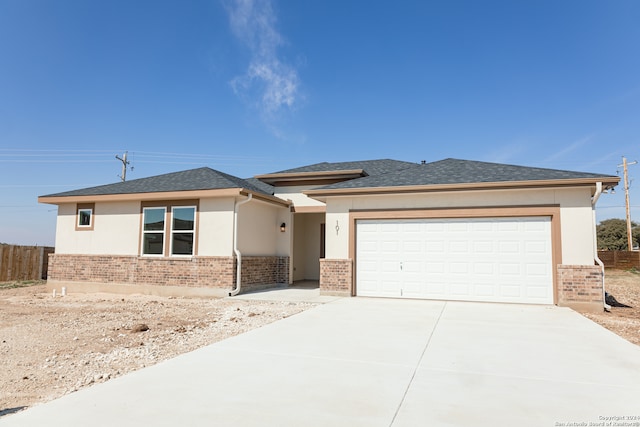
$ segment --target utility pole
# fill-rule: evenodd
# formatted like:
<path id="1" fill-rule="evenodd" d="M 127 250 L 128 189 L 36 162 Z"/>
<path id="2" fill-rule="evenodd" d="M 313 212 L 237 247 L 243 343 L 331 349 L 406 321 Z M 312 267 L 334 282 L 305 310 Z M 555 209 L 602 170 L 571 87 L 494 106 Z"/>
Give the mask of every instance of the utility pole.
<path id="1" fill-rule="evenodd" d="M 126 181 L 126 175 L 127 167 L 130 163 L 131 162 L 127 161 L 127 156 L 128 152 L 126 150 L 122 158 L 117 155 L 116 154 L 115 158 L 122 162 L 122 175 L 118 175 L 120 176 L 122 182 Z"/>
<path id="2" fill-rule="evenodd" d="M 638 163 L 637 161 L 627 162 L 627 160 L 623 155 L 623 163 L 617 167 L 623 166 L 624 186 L 625 193 L 626 213 L 627 237 L 628 247 L 628 251 L 633 251 L 632 234 L 630 211 L 629 191 L 628 168 L 629 165 L 633 165 Z"/>

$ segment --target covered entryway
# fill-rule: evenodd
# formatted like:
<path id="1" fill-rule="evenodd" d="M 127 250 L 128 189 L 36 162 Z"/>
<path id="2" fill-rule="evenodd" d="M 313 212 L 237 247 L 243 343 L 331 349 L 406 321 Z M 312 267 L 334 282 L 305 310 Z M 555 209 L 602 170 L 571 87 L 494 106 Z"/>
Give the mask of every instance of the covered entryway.
<path id="1" fill-rule="evenodd" d="M 416 298 L 472 301 L 553 304 L 553 276 L 551 218 L 547 216 L 534 217 L 418 219 L 365 219 L 356 221 L 356 295 L 363 296 Z"/>
<path id="2" fill-rule="evenodd" d="M 324 213 L 296 213 L 294 216 L 293 263 L 293 272 L 292 276 L 294 282 L 309 281 L 313 281 L 318 282 L 320 273 L 319 259 L 324 257 L 324 227 L 325 217 Z"/>

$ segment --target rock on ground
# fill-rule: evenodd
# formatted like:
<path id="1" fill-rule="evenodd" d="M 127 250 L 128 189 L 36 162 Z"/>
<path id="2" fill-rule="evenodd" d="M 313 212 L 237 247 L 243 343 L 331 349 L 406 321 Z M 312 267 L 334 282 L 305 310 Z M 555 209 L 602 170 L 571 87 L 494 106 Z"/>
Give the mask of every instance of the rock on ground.
<path id="1" fill-rule="evenodd" d="M 305 303 L 269 302 L 220 299 L 186 299 L 136 295 L 128 296 L 105 294 L 69 294 L 63 297 L 45 293 L 44 284 L 32 287 L 0 290 L 0 417 L 19 408 L 54 399 L 77 390 L 159 362 L 298 313 L 314 305 Z"/>

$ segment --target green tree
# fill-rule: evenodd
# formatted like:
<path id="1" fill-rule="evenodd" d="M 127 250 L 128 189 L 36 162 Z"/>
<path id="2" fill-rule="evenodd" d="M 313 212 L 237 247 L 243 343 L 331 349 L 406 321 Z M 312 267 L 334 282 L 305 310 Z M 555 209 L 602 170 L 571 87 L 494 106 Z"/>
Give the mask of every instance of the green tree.
<path id="1" fill-rule="evenodd" d="M 627 239 L 627 231 L 626 220 L 622 219 L 608 219 L 602 221 L 596 226 L 598 245 L 598 250 L 628 250 Z M 632 238 L 633 246 L 637 246 L 640 241 L 640 226 L 636 223 L 632 221 Z"/>

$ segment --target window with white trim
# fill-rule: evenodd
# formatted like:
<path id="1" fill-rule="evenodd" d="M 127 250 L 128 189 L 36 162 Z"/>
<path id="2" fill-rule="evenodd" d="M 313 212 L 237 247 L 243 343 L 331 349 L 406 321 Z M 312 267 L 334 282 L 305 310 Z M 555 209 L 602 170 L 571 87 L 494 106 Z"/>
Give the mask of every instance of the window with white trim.
<path id="1" fill-rule="evenodd" d="M 78 213 L 77 218 L 78 218 L 78 222 L 77 226 L 80 228 L 87 228 L 92 226 L 92 219 L 93 209 L 78 209 Z"/>
<path id="2" fill-rule="evenodd" d="M 173 206 L 172 211 L 171 242 L 171 255 L 185 255 L 190 256 L 194 254 L 195 220 L 196 207 L 192 206 Z"/>
<path id="3" fill-rule="evenodd" d="M 143 208 L 143 222 L 142 245 L 142 255 L 164 255 L 165 229 L 166 207 L 149 207 L 147 208 Z"/>
<path id="4" fill-rule="evenodd" d="M 80 203 L 76 205 L 76 210 L 75 231 L 91 231 L 94 229 L 95 217 L 95 203 Z"/>
<path id="5" fill-rule="evenodd" d="M 168 202 L 167 206 L 151 206 L 143 207 L 142 214 L 142 238 L 141 251 L 143 256 L 193 256 L 195 252 L 195 239 L 197 206 L 185 205 L 172 205 Z"/>

